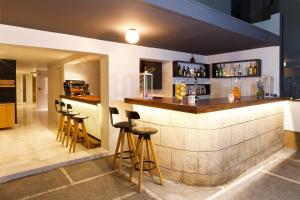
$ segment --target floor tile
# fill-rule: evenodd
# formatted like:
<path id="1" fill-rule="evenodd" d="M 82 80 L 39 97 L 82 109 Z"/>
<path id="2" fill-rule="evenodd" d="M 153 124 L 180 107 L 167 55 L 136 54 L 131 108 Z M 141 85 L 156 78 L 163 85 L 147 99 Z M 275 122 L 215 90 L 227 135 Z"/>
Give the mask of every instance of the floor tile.
<path id="1" fill-rule="evenodd" d="M 65 169 L 69 175 L 75 182 L 78 181 L 95 176 L 114 170 L 112 164 L 112 157 L 105 157 L 107 158 L 99 159 L 95 160 L 77 164 L 66 167 L 65 168 Z"/>
<path id="2" fill-rule="evenodd" d="M 118 176 L 117 173 L 107 175 L 85 182 L 75 185 L 71 186 L 67 188 L 55 191 L 32 199 L 47 200 L 60 200 L 58 199 L 69 200 L 81 199 L 88 200 L 110 200 L 115 198 L 125 196 L 123 195 L 131 193 L 135 191 L 135 184 L 128 182 L 126 178 L 122 176 Z"/>
<path id="3" fill-rule="evenodd" d="M 60 170 L 61 169 L 56 170 L 41 174 L 27 177 L 13 181 L 5 183 L 0 184 L 0 199 L 3 200 L 10 200 L 22 198 L 26 196 L 31 195 L 42 192 L 69 184 L 69 182 L 64 175 Z"/>

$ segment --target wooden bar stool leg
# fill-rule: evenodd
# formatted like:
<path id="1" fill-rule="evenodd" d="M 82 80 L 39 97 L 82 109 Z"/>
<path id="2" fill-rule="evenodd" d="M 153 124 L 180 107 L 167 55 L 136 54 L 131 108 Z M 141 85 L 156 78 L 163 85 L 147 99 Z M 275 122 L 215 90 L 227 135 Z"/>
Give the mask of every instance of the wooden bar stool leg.
<path id="1" fill-rule="evenodd" d="M 65 126 L 65 116 L 62 116 L 62 125 L 59 138 L 59 141 L 62 141 L 62 137 L 66 127 Z"/>
<path id="2" fill-rule="evenodd" d="M 70 118 L 70 122 L 67 133 L 66 146 L 68 148 L 69 141 L 71 132 L 72 124 L 71 120 Z"/>
<path id="3" fill-rule="evenodd" d="M 134 170 L 134 166 L 137 161 L 139 153 L 140 148 L 141 144 L 140 146 L 141 142 L 141 138 L 139 137 L 137 141 L 137 144 L 136 149 L 134 155 L 134 159 L 133 163 L 134 163 L 131 167 L 129 179 L 130 182 L 132 179 L 133 172 Z"/>
<path id="4" fill-rule="evenodd" d="M 143 166 L 144 150 L 144 139 L 142 136 L 141 141 L 141 142 L 140 146 L 141 144 L 140 150 L 141 148 L 140 152 L 139 165 L 139 172 L 138 179 L 137 192 L 140 192 L 141 190 L 141 185 L 143 170 Z"/>
<path id="5" fill-rule="evenodd" d="M 69 152 L 72 152 L 72 149 L 74 153 L 75 151 L 77 141 L 78 133 L 79 129 L 78 131 L 79 127 L 78 126 L 78 121 L 76 120 L 74 120 L 74 131 L 73 136 L 69 150 Z"/>
<path id="6" fill-rule="evenodd" d="M 161 185 L 163 185 L 162 177 L 159 164 L 155 150 L 151 139 L 147 142 L 149 142 L 150 150 L 151 148 L 152 156 L 153 156 L 157 171 Z"/>
<path id="7" fill-rule="evenodd" d="M 60 114 L 59 127 L 56 139 L 57 141 L 59 137 L 62 129 L 63 128 L 63 124 L 64 120 L 63 122 L 64 119 L 62 114 Z"/>
<path id="8" fill-rule="evenodd" d="M 135 164 L 133 163 L 134 159 L 133 156 L 132 156 L 132 152 L 133 154 L 135 150 L 133 149 L 133 145 L 131 141 L 130 136 L 131 134 L 128 132 L 126 132 L 128 145 L 129 150 L 131 158 L 130 157 L 131 161 L 131 164 Z"/>
<path id="9" fill-rule="evenodd" d="M 63 133 L 62 144 L 63 145 L 64 145 L 65 139 L 68 134 L 68 133 L 70 126 L 70 118 L 68 115 L 67 120 L 67 122 L 66 127 Z"/>
<path id="10" fill-rule="evenodd" d="M 90 142 L 89 137 L 87 133 L 86 127 L 84 121 L 81 122 L 81 126 L 83 134 L 83 135 L 85 138 L 88 150 L 90 147 Z"/>
<path id="11" fill-rule="evenodd" d="M 151 168 L 151 162 L 149 161 L 152 161 L 150 151 L 149 139 L 146 139 L 145 141 L 146 145 L 147 157 L 149 162 L 148 163 L 149 171 L 151 178 L 152 176 L 152 170 L 150 170 Z"/>
<path id="12" fill-rule="evenodd" d="M 119 167 L 119 173 L 123 172 L 122 171 L 123 154 L 124 149 L 125 137 L 125 131 L 123 128 L 122 131 L 121 136 L 122 134 L 121 139 L 121 148 L 120 152 Z"/>
<path id="13" fill-rule="evenodd" d="M 117 146 L 116 147 L 114 156 L 113 161 L 113 165 L 115 165 L 116 160 L 118 152 L 119 152 L 120 145 L 122 136 L 122 129 L 120 129 L 119 136 L 118 137 Z"/>

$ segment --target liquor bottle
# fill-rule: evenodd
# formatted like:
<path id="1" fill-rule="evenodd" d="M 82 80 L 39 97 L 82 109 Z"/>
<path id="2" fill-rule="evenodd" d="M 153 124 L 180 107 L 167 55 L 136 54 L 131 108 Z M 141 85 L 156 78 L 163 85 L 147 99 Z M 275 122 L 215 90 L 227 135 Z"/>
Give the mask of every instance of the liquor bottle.
<path id="1" fill-rule="evenodd" d="M 215 77 L 219 77 L 219 72 L 218 65 L 215 70 Z"/>
<path id="2" fill-rule="evenodd" d="M 198 76 L 199 78 L 203 76 L 203 70 L 201 66 L 200 65 L 200 69 L 198 69 Z"/>
<path id="3" fill-rule="evenodd" d="M 195 59 L 193 53 L 192 56 L 190 60 L 191 63 L 195 63 Z"/>
<path id="4" fill-rule="evenodd" d="M 223 76 L 227 76 L 228 72 L 227 73 L 227 69 L 225 65 L 226 64 L 221 65 L 223 66 Z"/>
<path id="5" fill-rule="evenodd" d="M 252 64 L 250 61 L 250 65 L 248 69 L 248 76 L 252 76 L 253 75 L 253 71 Z"/>
<path id="6" fill-rule="evenodd" d="M 223 77 L 223 68 L 221 64 L 219 67 L 219 77 Z"/>
<path id="7" fill-rule="evenodd" d="M 186 76 L 189 77 L 190 77 L 190 70 L 188 66 L 187 69 Z"/>
<path id="8" fill-rule="evenodd" d="M 257 76 L 257 67 L 256 62 L 254 62 L 253 71 L 253 76 Z"/>
<path id="9" fill-rule="evenodd" d="M 238 76 L 242 76 L 242 69 L 240 65 L 238 65 Z"/>
<path id="10" fill-rule="evenodd" d="M 197 77 L 200 78 L 201 77 L 201 73 L 202 74 L 200 69 L 197 69 Z"/>
<path id="11" fill-rule="evenodd" d="M 182 73 L 183 77 L 186 77 L 187 75 L 186 70 L 184 65 L 183 68 Z"/>
<path id="12" fill-rule="evenodd" d="M 182 76 L 182 70 L 180 65 L 178 65 L 178 76 Z"/>
<path id="13" fill-rule="evenodd" d="M 204 66 L 202 66 L 203 71 L 202 76 L 204 79 L 206 76 L 206 70 Z"/>

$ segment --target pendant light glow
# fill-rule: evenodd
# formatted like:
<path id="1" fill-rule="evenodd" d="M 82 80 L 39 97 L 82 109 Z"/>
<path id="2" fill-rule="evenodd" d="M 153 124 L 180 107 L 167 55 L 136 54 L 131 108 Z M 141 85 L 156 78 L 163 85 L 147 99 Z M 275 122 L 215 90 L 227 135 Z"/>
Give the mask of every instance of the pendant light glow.
<path id="1" fill-rule="evenodd" d="M 134 44 L 138 42 L 140 37 L 139 34 L 136 30 L 137 29 L 130 29 L 126 32 L 125 37 L 126 41 L 131 44 Z"/>

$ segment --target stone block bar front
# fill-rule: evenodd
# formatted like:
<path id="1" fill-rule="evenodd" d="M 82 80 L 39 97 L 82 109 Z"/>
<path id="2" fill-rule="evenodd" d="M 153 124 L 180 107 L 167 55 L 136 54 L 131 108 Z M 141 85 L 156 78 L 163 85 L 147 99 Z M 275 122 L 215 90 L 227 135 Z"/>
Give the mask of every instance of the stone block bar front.
<path id="1" fill-rule="evenodd" d="M 141 117 L 136 125 L 157 128 L 160 132 L 152 137 L 158 155 L 164 178 L 181 182 L 190 185 L 197 185 L 210 186 L 223 184 L 233 179 L 265 159 L 283 147 L 283 123 L 285 99 L 276 98 L 261 100 L 255 100 L 257 98 L 247 97 L 238 102 L 232 103 L 228 103 L 226 99 L 202 100 L 197 101 L 195 105 L 189 105 L 186 103 L 176 103 L 176 99 L 156 98 L 151 100 L 137 99 L 125 99 L 125 103 L 129 103 L 133 104 L 133 110 L 138 111 Z"/>

